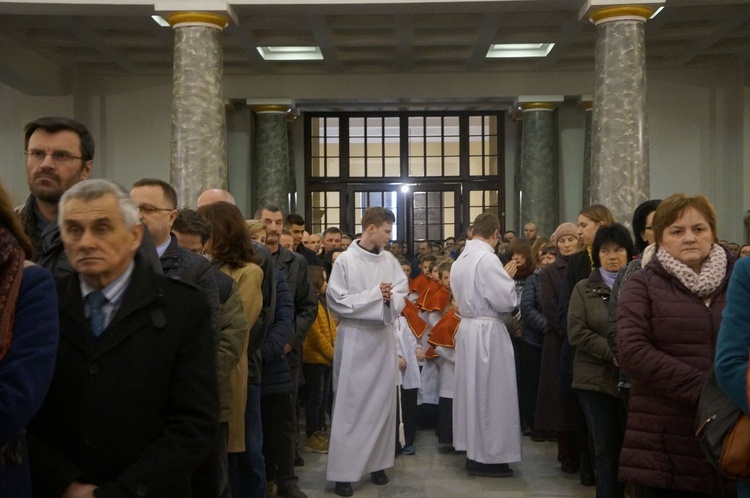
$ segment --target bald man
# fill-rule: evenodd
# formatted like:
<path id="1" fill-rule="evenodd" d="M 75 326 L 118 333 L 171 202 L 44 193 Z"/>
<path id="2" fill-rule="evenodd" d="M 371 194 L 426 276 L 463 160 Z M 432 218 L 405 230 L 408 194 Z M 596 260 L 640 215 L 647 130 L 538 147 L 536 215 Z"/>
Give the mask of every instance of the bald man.
<path id="1" fill-rule="evenodd" d="M 222 189 L 208 189 L 203 192 L 199 197 L 197 203 L 198 207 L 222 201 L 227 202 L 233 205 L 236 205 L 235 199 L 229 191 Z"/>

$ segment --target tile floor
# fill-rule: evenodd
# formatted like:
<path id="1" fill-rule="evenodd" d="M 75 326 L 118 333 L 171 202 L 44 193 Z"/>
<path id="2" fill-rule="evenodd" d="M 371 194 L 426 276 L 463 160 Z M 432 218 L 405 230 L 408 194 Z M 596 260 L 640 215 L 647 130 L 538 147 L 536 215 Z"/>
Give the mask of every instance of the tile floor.
<path id="1" fill-rule="evenodd" d="M 358 483 L 354 483 L 354 498 L 391 497 L 428 498 L 485 497 L 521 498 L 526 497 L 560 497 L 595 498 L 595 488 L 580 486 L 577 474 L 571 475 L 562 473 L 556 459 L 557 447 L 553 442 L 533 442 L 527 437 L 523 437 L 523 462 L 510 465 L 514 470 L 514 477 L 502 479 L 469 476 L 464 469 L 465 455 L 438 453 L 437 440 L 433 431 L 421 430 L 417 432 L 416 455 L 397 457 L 393 468 L 386 471 L 391 482 L 384 486 L 376 486 L 369 481 L 369 474 Z M 334 497 L 333 484 L 325 480 L 326 455 L 302 452 L 306 465 L 297 469 L 300 488 L 311 498 Z"/>

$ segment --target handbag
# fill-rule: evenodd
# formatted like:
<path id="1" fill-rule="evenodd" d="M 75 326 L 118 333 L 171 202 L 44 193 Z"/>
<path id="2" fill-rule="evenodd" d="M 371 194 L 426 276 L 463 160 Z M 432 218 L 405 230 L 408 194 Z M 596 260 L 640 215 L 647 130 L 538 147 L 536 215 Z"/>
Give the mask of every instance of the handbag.
<path id="1" fill-rule="evenodd" d="M 750 480 L 750 418 L 742 412 L 736 404 L 724 394 L 717 384 L 714 370 L 712 369 L 705 383 L 699 399 L 696 417 L 696 435 L 704 455 L 710 463 L 728 477 L 735 479 Z"/>

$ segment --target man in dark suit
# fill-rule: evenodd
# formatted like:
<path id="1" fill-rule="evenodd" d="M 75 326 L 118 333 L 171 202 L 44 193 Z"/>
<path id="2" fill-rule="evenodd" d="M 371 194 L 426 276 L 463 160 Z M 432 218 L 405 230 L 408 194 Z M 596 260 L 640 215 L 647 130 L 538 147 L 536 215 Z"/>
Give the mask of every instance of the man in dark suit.
<path id="1" fill-rule="evenodd" d="M 29 428 L 29 458 L 36 497 L 113 498 L 135 496 L 191 498 L 189 479 L 210 449 L 217 430 L 218 410 L 216 351 L 212 335 L 204 332 L 210 327 L 210 311 L 201 290 L 160 275 L 137 254 L 143 230 L 136 206 L 125 191 L 107 180 L 86 180 L 70 188 L 60 199 L 60 227 L 65 253 L 75 273 L 58 280 L 61 331 L 55 373 L 46 399 Z"/>

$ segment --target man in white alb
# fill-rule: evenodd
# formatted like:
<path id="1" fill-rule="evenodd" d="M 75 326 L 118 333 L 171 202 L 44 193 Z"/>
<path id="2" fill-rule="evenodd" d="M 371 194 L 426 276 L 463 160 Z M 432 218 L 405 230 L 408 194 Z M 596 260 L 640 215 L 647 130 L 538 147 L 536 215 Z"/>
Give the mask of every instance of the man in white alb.
<path id="1" fill-rule="evenodd" d="M 395 216 L 389 211 L 378 206 L 366 209 L 362 219 L 363 235 L 335 260 L 326 294 L 330 309 L 341 318 L 337 331 L 333 370 L 334 405 L 332 418 L 327 470 L 327 480 L 336 482 L 335 493 L 340 496 L 353 496 L 351 483 L 358 481 L 365 472 L 371 472 L 371 481 L 378 486 L 389 482 L 384 469 L 393 467 L 395 448 L 397 379 L 398 371 L 396 341 L 393 328 L 405 304 L 404 300 L 408 292 L 408 281 L 396 258 L 384 248 L 390 240 Z"/>
<path id="2" fill-rule="evenodd" d="M 473 224 L 473 239 L 466 242 L 465 249 L 453 265 L 451 271 L 451 289 L 463 316 L 457 333 L 453 414 L 454 447 L 458 450 L 467 450 L 467 469 L 471 475 L 491 477 L 509 477 L 514 473 L 507 463 L 521 461 L 521 433 L 517 397 L 516 377 L 513 346 L 503 321 L 517 304 L 515 283 L 505 271 L 494 249 L 500 237 L 500 224 L 496 215 L 486 212 L 477 216 Z"/>

